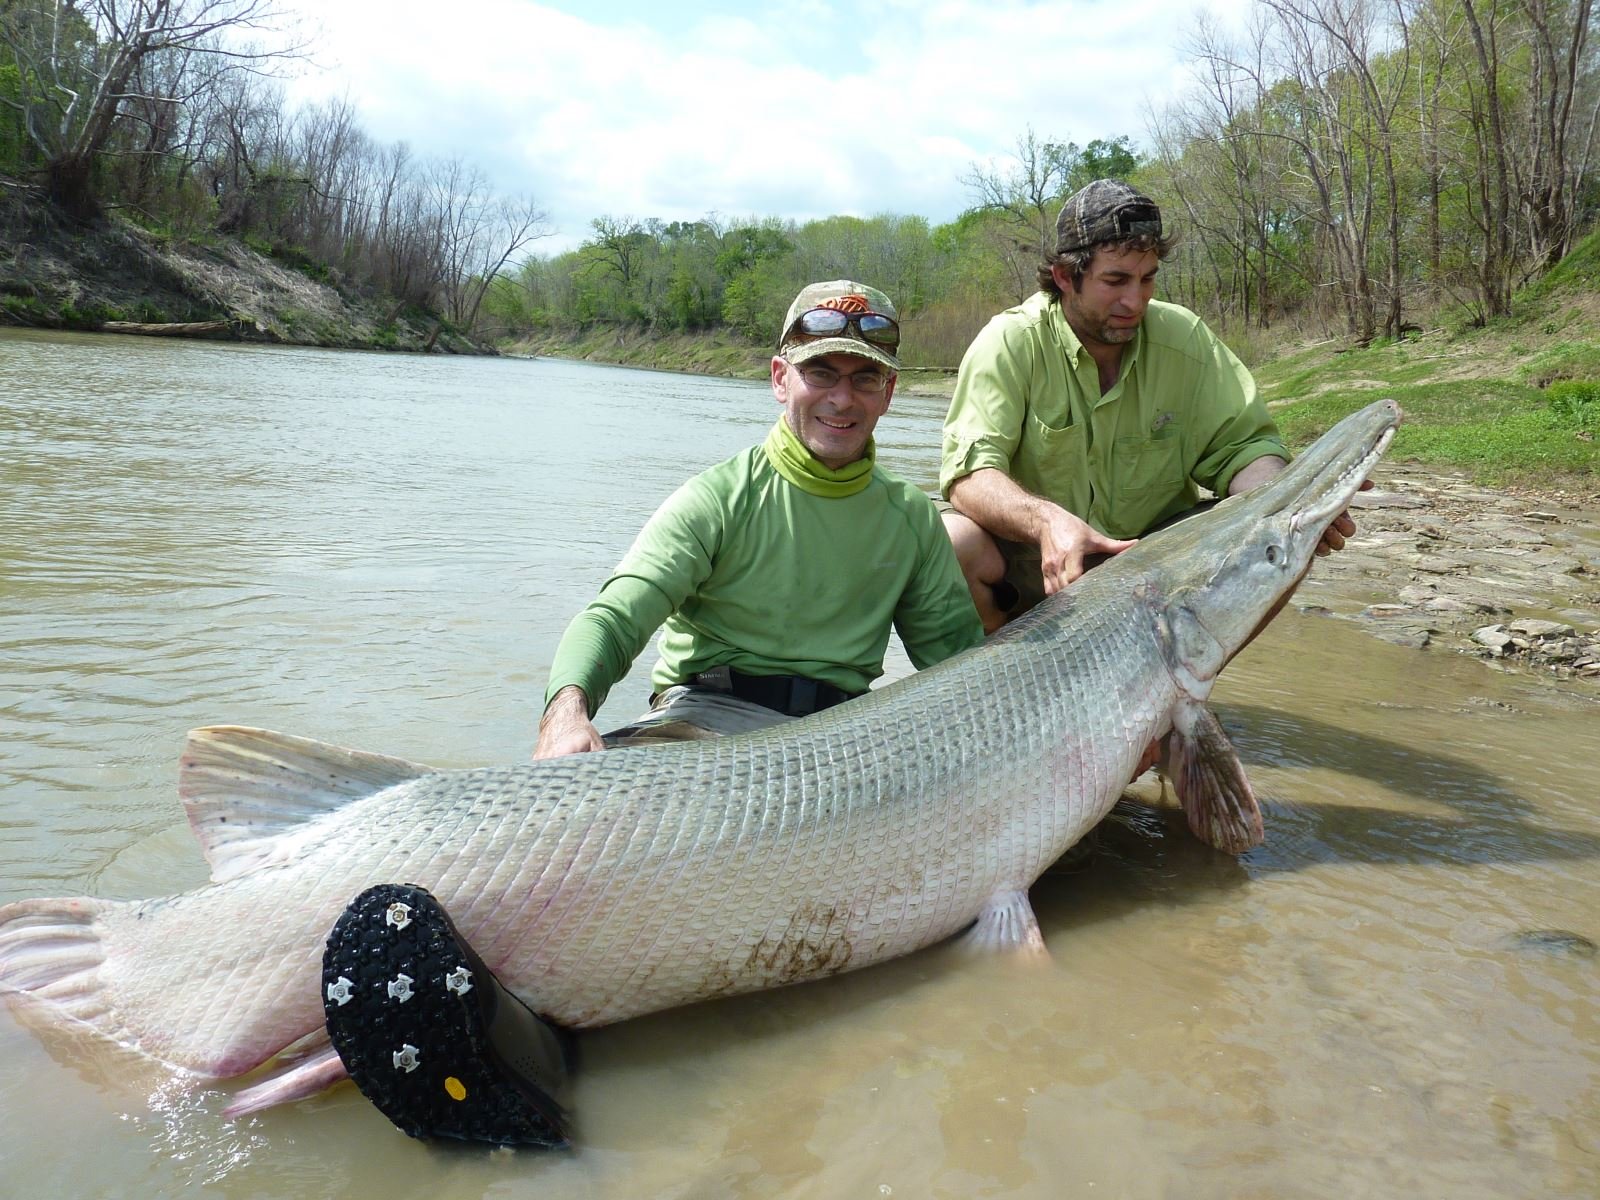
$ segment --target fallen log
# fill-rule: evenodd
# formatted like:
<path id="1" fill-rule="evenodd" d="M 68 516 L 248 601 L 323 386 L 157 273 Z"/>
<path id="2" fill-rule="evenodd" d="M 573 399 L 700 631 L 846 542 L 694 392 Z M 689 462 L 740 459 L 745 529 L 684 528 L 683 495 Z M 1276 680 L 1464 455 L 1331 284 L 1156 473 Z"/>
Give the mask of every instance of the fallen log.
<path id="1" fill-rule="evenodd" d="M 99 327 L 102 332 L 160 336 L 194 337 L 231 332 L 231 323 L 226 321 L 154 323 L 119 321 L 105 321 Z"/>

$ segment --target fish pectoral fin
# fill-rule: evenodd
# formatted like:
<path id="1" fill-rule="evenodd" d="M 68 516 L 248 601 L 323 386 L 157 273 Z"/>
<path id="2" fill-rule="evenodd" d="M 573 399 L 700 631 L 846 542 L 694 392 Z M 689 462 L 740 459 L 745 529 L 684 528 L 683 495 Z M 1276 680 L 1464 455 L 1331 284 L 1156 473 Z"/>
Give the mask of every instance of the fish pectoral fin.
<path id="1" fill-rule="evenodd" d="M 272 1106 L 307 1098 L 348 1077 L 348 1070 L 323 1033 L 321 1048 L 287 1068 L 237 1092 L 224 1110 L 223 1115 L 230 1119 L 256 1112 Z"/>
<path id="2" fill-rule="evenodd" d="M 270 858 L 278 837 L 315 817 L 382 790 L 434 772 L 435 768 L 391 757 L 356 751 L 310 739 L 241 726 L 214 726 L 192 730 L 180 760 L 179 794 L 216 883 L 241 875 Z"/>
<path id="3" fill-rule="evenodd" d="M 1169 745 L 1173 786 L 1192 832 L 1203 842 L 1226 853 L 1238 855 L 1264 842 L 1264 826 L 1261 811 L 1238 756 L 1215 714 L 1203 704 L 1189 703 L 1176 715 Z"/>
<path id="4" fill-rule="evenodd" d="M 1048 958 L 1048 951 L 1026 892 L 1019 890 L 997 892 L 986 903 L 975 923 L 961 938 L 961 944 L 969 950 L 988 952 L 1019 952 L 1029 957 Z"/>

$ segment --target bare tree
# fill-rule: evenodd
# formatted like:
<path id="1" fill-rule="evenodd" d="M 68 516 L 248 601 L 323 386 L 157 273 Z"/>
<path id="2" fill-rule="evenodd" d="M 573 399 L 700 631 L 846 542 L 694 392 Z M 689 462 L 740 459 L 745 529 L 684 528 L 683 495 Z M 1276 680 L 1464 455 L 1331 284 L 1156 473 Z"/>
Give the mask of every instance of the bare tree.
<path id="1" fill-rule="evenodd" d="M 1476 54 L 1479 76 L 1469 88 L 1474 100 L 1473 127 L 1478 136 L 1482 162 L 1479 189 L 1481 208 L 1482 256 L 1479 265 L 1480 290 L 1489 316 L 1509 314 L 1515 256 L 1515 231 L 1512 220 L 1513 200 L 1513 172 L 1504 100 L 1500 90 L 1502 6 L 1492 2 L 1481 18 L 1475 0 L 1460 0 Z"/>
<path id="2" fill-rule="evenodd" d="M 134 105 L 157 106 L 179 102 L 179 97 L 149 92 L 153 77 L 144 70 L 153 56 L 188 51 L 241 70 L 264 71 L 298 51 L 294 46 L 259 49 L 241 40 L 284 18 L 271 0 L 14 0 L 0 7 L 0 41 L 18 64 L 19 98 L 1 100 L 20 112 L 27 135 L 43 158 L 47 193 L 63 211 L 83 219 L 100 211 L 91 176 L 95 161 L 108 147 L 119 125 Z"/>
<path id="3" fill-rule="evenodd" d="M 1554 266 L 1569 250 L 1575 230 L 1575 197 L 1577 181 L 1568 138 L 1580 79 L 1593 0 L 1521 0 L 1531 34 L 1531 83 L 1529 94 L 1528 149 L 1519 172 L 1520 200 L 1527 217 L 1532 260 L 1544 269 Z"/>
<path id="4" fill-rule="evenodd" d="M 1398 336 L 1401 323 L 1402 285 L 1401 216 L 1393 131 L 1394 117 L 1403 98 L 1409 71 L 1410 45 L 1404 9 L 1395 0 L 1391 11 L 1402 40 L 1382 74 L 1376 68 L 1377 16 L 1368 0 L 1265 0 L 1296 45 L 1307 46 L 1313 35 L 1323 42 L 1325 70 L 1319 78 L 1304 80 L 1319 96 L 1330 139 L 1339 158 L 1346 220 L 1351 222 L 1360 210 L 1363 232 L 1376 200 L 1387 235 L 1387 310 L 1383 327 L 1389 336 Z M 1360 303 L 1358 310 L 1360 340 L 1370 339 L 1365 260 L 1367 249 L 1364 243 L 1349 245 L 1349 261 L 1354 270 Z M 1372 184 L 1374 158 L 1379 166 L 1378 191 Z M 1317 61 L 1314 51 L 1303 56 L 1303 64 Z"/>
<path id="5" fill-rule="evenodd" d="M 1167 172 L 1167 182 L 1184 214 L 1186 227 L 1199 235 L 1198 241 L 1181 247 L 1180 255 L 1212 273 L 1220 303 L 1265 329 L 1272 320 L 1271 281 L 1275 264 L 1300 270 L 1300 263 L 1283 260 L 1272 239 L 1287 209 L 1284 163 L 1276 142 L 1264 132 L 1261 83 L 1268 73 L 1263 57 L 1268 42 L 1257 13 L 1243 46 L 1232 43 L 1213 21 L 1200 17 L 1188 41 L 1199 86 L 1186 103 L 1169 106 L 1164 119 L 1151 118 L 1157 152 Z"/>
<path id="6" fill-rule="evenodd" d="M 1035 268 L 1055 250 L 1055 221 L 1079 152 L 1075 145 L 1041 138 L 1029 127 L 1017 138 L 1011 162 L 997 166 L 972 165 L 960 180 L 976 198 L 975 208 L 998 217 L 998 249 L 1017 282 L 1017 299 L 1022 299 L 1034 290 Z"/>

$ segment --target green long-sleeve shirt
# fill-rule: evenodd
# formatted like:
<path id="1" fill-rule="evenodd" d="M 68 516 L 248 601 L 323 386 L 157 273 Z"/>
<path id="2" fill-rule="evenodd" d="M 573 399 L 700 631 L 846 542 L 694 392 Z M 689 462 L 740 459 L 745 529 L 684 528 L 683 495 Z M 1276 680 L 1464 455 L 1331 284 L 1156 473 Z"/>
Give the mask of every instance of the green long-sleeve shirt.
<path id="1" fill-rule="evenodd" d="M 598 595 L 572 622 L 558 647 L 547 686 L 546 703 L 564 686 L 577 684 L 596 710 L 659 626 L 664 628 L 651 680 L 657 691 L 721 664 L 754 674 L 799 674 L 857 693 L 881 675 L 891 624 L 918 669 L 982 642 L 981 625 L 937 512 L 923 492 L 868 462 L 834 473 L 808 457 L 781 419 L 766 444 L 747 450 L 691 478 L 655 512 Z"/>
<path id="2" fill-rule="evenodd" d="M 968 347 L 945 423 L 940 485 L 946 496 L 955 480 L 983 467 L 997 468 L 1030 492 L 1053 501 L 1111 537 L 1136 537 L 1198 501 L 1197 484 L 1223 496 L 1236 472 L 1265 454 L 1290 458 L 1247 370 L 1195 314 L 1179 306 L 1152 300 L 1133 340 L 1126 347 L 1118 383 L 1101 395 L 1097 366 L 1067 322 L 1057 297 L 1039 293 L 992 319 Z"/>

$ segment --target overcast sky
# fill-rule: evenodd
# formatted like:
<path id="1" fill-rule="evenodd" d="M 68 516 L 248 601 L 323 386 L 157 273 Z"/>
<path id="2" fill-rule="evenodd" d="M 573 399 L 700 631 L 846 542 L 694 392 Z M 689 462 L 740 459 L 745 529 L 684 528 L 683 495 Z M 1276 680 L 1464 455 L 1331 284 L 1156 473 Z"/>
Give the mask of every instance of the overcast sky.
<path id="1" fill-rule="evenodd" d="M 1039 135 L 1078 143 L 1125 134 L 1144 144 L 1147 106 L 1162 104 L 1190 82 L 1179 44 L 1201 9 L 1237 28 L 1251 0 L 788 0 L 778 3 L 654 0 L 332 0 L 303 4 L 315 62 L 289 85 L 292 100 L 344 94 L 356 105 L 366 131 L 382 142 L 405 140 L 421 155 L 456 155 L 488 172 L 500 192 L 535 195 L 557 231 L 540 252 L 573 248 L 597 215 L 696 219 L 706 214 L 807 219 L 834 214 L 907 213 L 947 222 L 972 202 L 959 177 L 973 162 L 1003 156 L 1028 125 Z"/>

